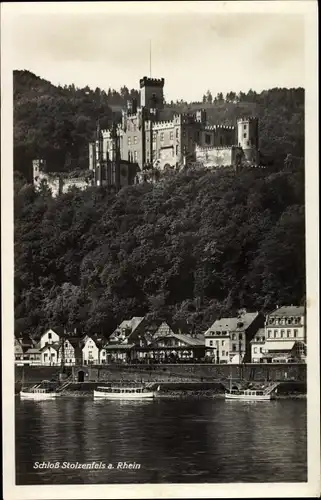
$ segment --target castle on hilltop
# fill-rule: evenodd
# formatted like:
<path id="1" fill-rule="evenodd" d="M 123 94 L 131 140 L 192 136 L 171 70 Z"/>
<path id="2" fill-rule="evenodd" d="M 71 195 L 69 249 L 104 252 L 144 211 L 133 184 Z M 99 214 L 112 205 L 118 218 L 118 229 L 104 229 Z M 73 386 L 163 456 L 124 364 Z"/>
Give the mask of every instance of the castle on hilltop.
<path id="1" fill-rule="evenodd" d="M 155 182 L 163 171 L 177 171 L 187 166 L 202 166 L 210 168 L 249 166 L 259 166 L 259 143 L 258 118 L 254 117 L 237 119 L 237 125 L 208 125 L 206 112 L 203 108 L 193 113 L 177 113 L 169 120 L 164 118 L 164 78 L 158 79 L 145 77 L 140 80 L 140 106 L 136 99 L 127 102 L 127 108 L 122 111 L 121 123 L 115 123 L 107 130 L 101 130 L 98 122 L 94 142 L 89 143 L 89 163 L 87 173 L 81 177 L 65 176 L 47 173 L 45 160 L 37 159 L 33 161 L 33 183 L 38 188 L 45 181 L 54 196 L 64 193 L 74 186 L 81 189 L 85 189 L 90 186 L 113 186 L 117 189 L 140 182 L 148 181 Z"/>
<path id="2" fill-rule="evenodd" d="M 89 169 L 94 172 L 95 184 L 100 185 L 107 185 L 111 183 L 113 178 L 112 171 L 118 171 L 136 170 L 135 181 L 149 180 L 151 172 L 178 169 L 191 164 L 201 164 L 207 167 L 217 167 L 245 165 L 257 166 L 259 158 L 258 144 L 259 138 L 258 121 L 256 117 L 238 119 L 237 126 L 208 125 L 205 109 L 198 110 L 193 114 L 186 113 L 175 114 L 171 120 L 164 120 L 164 78 L 158 79 L 143 77 L 140 81 L 140 107 L 135 99 L 128 101 L 127 108 L 123 110 L 121 123 L 112 126 L 110 130 L 101 130 L 98 126 L 95 141 L 89 144 Z"/>

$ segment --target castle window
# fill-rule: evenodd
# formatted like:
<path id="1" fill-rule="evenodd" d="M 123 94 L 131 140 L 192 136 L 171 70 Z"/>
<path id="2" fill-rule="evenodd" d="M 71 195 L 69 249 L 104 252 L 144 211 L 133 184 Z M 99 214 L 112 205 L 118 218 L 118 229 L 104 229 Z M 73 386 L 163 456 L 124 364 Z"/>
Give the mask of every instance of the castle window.
<path id="1" fill-rule="evenodd" d="M 210 144 L 211 142 L 211 136 L 209 134 L 205 134 L 205 142 L 206 144 Z"/>
<path id="2" fill-rule="evenodd" d="M 131 137 L 128 137 L 128 145 L 131 145 Z"/>
<path id="3" fill-rule="evenodd" d="M 136 163 L 138 158 L 137 151 L 134 151 L 134 160 Z"/>
<path id="4" fill-rule="evenodd" d="M 164 141 L 164 134 L 162 131 L 160 134 L 160 141 Z"/>
<path id="5" fill-rule="evenodd" d="M 178 149 L 178 145 L 176 145 L 176 155 L 180 154 L 179 153 Z"/>
<path id="6" fill-rule="evenodd" d="M 156 141 L 156 135 L 157 135 L 155 130 L 153 133 L 153 141 Z"/>
<path id="7" fill-rule="evenodd" d="M 244 127 L 243 127 L 245 131 L 247 128 L 247 124 L 244 124 Z"/>
<path id="8" fill-rule="evenodd" d="M 287 330 L 287 337 L 289 338 L 291 335 L 291 330 Z"/>
<path id="9" fill-rule="evenodd" d="M 247 133 L 244 133 L 243 135 L 244 139 L 247 138 Z"/>
<path id="10" fill-rule="evenodd" d="M 180 137 L 179 136 L 179 129 L 176 129 L 176 138 Z"/>
<path id="11" fill-rule="evenodd" d="M 137 136 L 134 136 L 134 144 L 137 144 Z"/>
<path id="12" fill-rule="evenodd" d="M 281 338 L 285 337 L 285 330 L 281 330 Z"/>
<path id="13" fill-rule="evenodd" d="M 250 141 L 247 141 L 247 146 L 251 145 L 250 144 Z"/>
<path id="14" fill-rule="evenodd" d="M 173 140 L 173 131 L 171 131 L 170 134 L 170 140 Z"/>
<path id="15" fill-rule="evenodd" d="M 294 329 L 294 336 L 296 339 L 298 332 L 298 330 L 296 329 Z"/>

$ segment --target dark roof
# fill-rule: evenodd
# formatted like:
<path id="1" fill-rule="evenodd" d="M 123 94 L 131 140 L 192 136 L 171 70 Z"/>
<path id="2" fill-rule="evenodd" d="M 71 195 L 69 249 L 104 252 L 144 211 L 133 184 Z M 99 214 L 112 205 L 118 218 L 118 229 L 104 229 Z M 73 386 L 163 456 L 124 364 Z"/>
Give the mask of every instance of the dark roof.
<path id="1" fill-rule="evenodd" d="M 134 346 L 135 348 L 135 344 L 117 344 L 113 345 L 112 344 L 104 346 L 104 349 L 109 350 L 128 350 L 133 348 Z"/>
<path id="2" fill-rule="evenodd" d="M 282 306 L 278 308 L 269 314 L 269 316 L 303 316 L 305 312 L 305 308 L 302 306 L 296 306 L 290 305 L 292 306 Z"/>
<path id="3" fill-rule="evenodd" d="M 69 338 L 65 340 L 67 340 L 69 341 L 73 348 L 82 347 L 83 343 L 83 339 L 80 337 L 69 337 Z"/>
<path id="4" fill-rule="evenodd" d="M 61 343 L 53 343 L 51 344 L 47 344 L 40 349 L 41 352 L 48 348 L 49 347 L 55 349 L 57 351 L 59 350 L 60 344 Z"/>
<path id="5" fill-rule="evenodd" d="M 229 332 L 239 331 L 243 331 L 247 329 L 258 315 L 258 312 L 250 313 L 247 312 L 235 317 L 226 318 L 222 318 L 215 321 L 209 329 L 205 332 L 205 336 L 207 335 L 211 336 L 211 334 L 217 330 L 221 331 L 225 330 Z"/>

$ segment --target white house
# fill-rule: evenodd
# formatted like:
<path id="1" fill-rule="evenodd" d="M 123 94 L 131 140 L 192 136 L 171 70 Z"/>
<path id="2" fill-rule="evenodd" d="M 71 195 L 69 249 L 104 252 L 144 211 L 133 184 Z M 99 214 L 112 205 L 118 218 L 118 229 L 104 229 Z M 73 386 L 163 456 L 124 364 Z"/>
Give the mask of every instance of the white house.
<path id="1" fill-rule="evenodd" d="M 59 343 L 55 343 L 55 344 L 50 343 L 50 344 L 45 345 L 40 349 L 41 355 L 41 364 L 43 365 L 47 365 L 51 366 L 58 365 L 58 357 Z"/>
<path id="2" fill-rule="evenodd" d="M 257 363 L 262 362 L 264 354 L 263 353 L 264 346 L 265 342 L 265 330 L 264 328 L 260 328 L 257 332 L 254 338 L 250 341 L 251 347 L 251 363 Z"/>
<path id="3" fill-rule="evenodd" d="M 263 347 L 263 352 L 267 360 L 272 360 L 277 357 L 288 358 L 294 357 L 304 360 L 306 356 L 306 335 L 305 308 L 302 306 L 294 306 L 292 305 L 279 307 L 267 316 L 265 324 L 265 343 Z"/>
<path id="4" fill-rule="evenodd" d="M 40 341 L 40 349 L 49 344 L 54 344 L 59 342 L 60 340 L 60 336 L 53 330 L 52 329 L 49 329 L 41 336 Z"/>
<path id="5" fill-rule="evenodd" d="M 215 321 L 212 325 L 205 333 L 205 341 L 206 355 L 212 355 L 212 361 L 218 363 L 236 363 L 249 361 L 251 356 L 250 349 L 250 341 L 260 327 L 264 325 L 264 318 L 259 312 L 246 312 L 246 310 L 241 310 L 236 317 L 222 318 Z"/>
<path id="6" fill-rule="evenodd" d="M 99 357 L 100 352 L 100 348 L 92 337 L 86 336 L 84 339 L 83 343 L 82 352 L 82 357 L 83 363 L 84 365 L 93 364 L 99 364 L 100 356 Z"/>

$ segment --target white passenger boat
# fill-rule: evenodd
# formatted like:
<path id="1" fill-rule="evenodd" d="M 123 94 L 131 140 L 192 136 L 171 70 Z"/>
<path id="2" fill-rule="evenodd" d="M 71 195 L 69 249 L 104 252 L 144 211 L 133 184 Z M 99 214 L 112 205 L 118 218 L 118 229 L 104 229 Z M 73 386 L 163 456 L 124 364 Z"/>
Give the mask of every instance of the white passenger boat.
<path id="1" fill-rule="evenodd" d="M 59 395 L 51 382 L 44 381 L 39 384 L 35 385 L 29 389 L 22 388 L 20 392 L 20 399 L 39 400 L 47 400 L 56 398 Z"/>
<path id="2" fill-rule="evenodd" d="M 244 390 L 234 390 L 225 393 L 225 399 L 230 400 L 256 401 L 266 401 L 271 399 L 271 394 L 261 390 L 246 389 Z"/>
<path id="3" fill-rule="evenodd" d="M 48 389 L 35 389 L 31 391 L 21 391 L 20 394 L 21 399 L 40 400 L 45 400 L 52 399 L 56 398 L 58 394 L 56 392 L 47 390 Z"/>
<path id="4" fill-rule="evenodd" d="M 94 391 L 94 398 L 100 398 L 118 400 L 124 400 L 151 399 L 155 397 L 157 392 L 160 388 L 159 385 L 155 391 L 150 388 L 142 385 L 140 386 L 111 386 L 105 386 L 97 387 Z"/>

